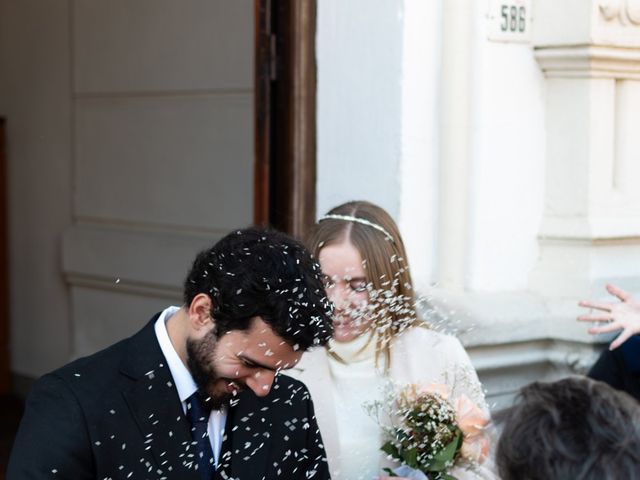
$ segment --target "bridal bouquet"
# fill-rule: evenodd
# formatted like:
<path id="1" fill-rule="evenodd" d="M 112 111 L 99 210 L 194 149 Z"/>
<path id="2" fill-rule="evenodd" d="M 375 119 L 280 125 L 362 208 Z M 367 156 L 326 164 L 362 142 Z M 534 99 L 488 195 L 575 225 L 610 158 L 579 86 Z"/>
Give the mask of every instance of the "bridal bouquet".
<path id="1" fill-rule="evenodd" d="M 380 424 L 380 410 L 388 416 L 390 424 L 382 425 L 387 442 L 380 448 L 392 458 L 400 462 L 403 466 L 393 471 L 385 469 L 391 476 L 403 476 L 416 479 L 447 480 L 455 480 L 455 477 L 448 473 L 453 466 L 461 464 L 471 465 L 479 465 L 488 454 L 489 442 L 483 431 L 489 421 L 484 413 L 466 395 L 452 400 L 449 389 L 446 385 L 433 384 L 425 386 L 410 384 L 400 390 L 389 390 L 386 394 L 386 401 L 368 405 L 370 412 L 377 417 Z"/>

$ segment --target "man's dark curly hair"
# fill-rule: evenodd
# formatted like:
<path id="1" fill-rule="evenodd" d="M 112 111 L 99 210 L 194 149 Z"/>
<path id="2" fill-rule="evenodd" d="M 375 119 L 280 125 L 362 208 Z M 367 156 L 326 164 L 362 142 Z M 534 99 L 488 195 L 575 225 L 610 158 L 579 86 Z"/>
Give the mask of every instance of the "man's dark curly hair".
<path id="1" fill-rule="evenodd" d="M 188 307 L 196 295 L 203 293 L 208 295 L 212 302 L 211 314 L 216 326 L 215 332 L 218 337 L 231 330 L 248 330 L 254 317 L 259 316 L 285 341 L 303 351 L 313 346 L 326 344 L 332 334 L 332 305 L 326 296 L 319 266 L 306 248 L 299 242 L 280 232 L 253 227 L 232 232 L 216 243 L 213 247 L 198 254 L 186 279 L 184 289 L 184 302 Z"/>
<path id="2" fill-rule="evenodd" d="M 500 476 L 503 480 L 627 480 L 640 479 L 640 405 L 631 397 L 603 383 L 582 377 L 572 377 L 550 383 L 535 382 L 522 389 L 513 407 L 496 415 L 493 419 L 504 426 L 497 448 L 496 459 Z"/>

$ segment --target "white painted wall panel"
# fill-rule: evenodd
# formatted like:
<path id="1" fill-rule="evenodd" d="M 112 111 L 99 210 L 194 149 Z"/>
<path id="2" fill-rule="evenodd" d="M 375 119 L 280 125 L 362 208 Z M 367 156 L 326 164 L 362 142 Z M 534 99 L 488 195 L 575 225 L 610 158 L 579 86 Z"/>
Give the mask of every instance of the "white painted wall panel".
<path id="1" fill-rule="evenodd" d="M 474 291 L 497 291 L 524 290 L 528 287 L 529 275 L 535 264 L 538 251 L 538 235 L 544 205 L 545 163 L 545 142 L 544 77 L 536 62 L 530 45 L 491 42 L 486 38 L 483 24 L 479 22 L 474 54 L 473 134 L 471 184 L 471 224 L 469 232 L 469 265 L 465 285 Z"/>
<path id="2" fill-rule="evenodd" d="M 223 231 L 251 222 L 253 167 L 253 2 L 249 0 L 0 0 L 0 115 L 8 118 L 12 372 L 34 378 L 67 362 L 71 355 L 86 354 L 136 330 L 162 304 L 178 302 L 182 280 L 196 251 L 219 237 Z"/>
<path id="3" fill-rule="evenodd" d="M 223 96 L 197 95 L 198 96 L 85 99 L 77 101 L 76 120 L 76 180 L 75 211 L 80 219 L 121 222 L 213 231 L 227 230 L 252 221 L 253 184 L 252 95 L 227 95 Z"/>
<path id="4" fill-rule="evenodd" d="M 111 290 L 89 288 L 85 287 L 73 287 L 71 295 L 73 302 L 74 329 L 73 336 L 75 348 L 73 356 L 78 357 L 84 356 L 106 347 L 137 332 L 150 320 L 153 315 L 170 305 L 180 305 L 179 297 L 148 296 L 135 295 L 121 291 L 115 287 Z"/>
<path id="5" fill-rule="evenodd" d="M 640 136 L 637 132 L 640 124 L 640 80 L 625 80 L 616 82 L 616 109 L 615 156 L 613 170 L 613 183 L 612 187 L 615 191 L 614 197 L 618 204 L 624 206 L 621 210 L 631 218 L 640 216 L 640 192 L 637 181 L 640 176 Z"/>
<path id="6" fill-rule="evenodd" d="M 399 163 L 401 152 L 401 92 L 403 21 L 403 2 L 395 0 L 319 0 L 318 5 L 317 48 L 318 78 L 317 97 L 318 132 L 317 210 L 320 215 L 343 201 L 365 199 L 383 206 L 396 218 L 399 211 Z"/>
<path id="7" fill-rule="evenodd" d="M 435 107 L 439 104 L 440 64 L 440 54 L 442 47 L 442 13 L 438 2 L 425 2 L 421 0 L 405 0 L 404 7 L 403 72 L 402 89 L 402 154 L 400 162 L 400 202 L 399 227 L 402 233 L 413 274 L 413 280 L 418 290 L 425 291 L 434 280 L 437 254 L 438 176 L 439 150 L 439 110 Z"/>
<path id="8" fill-rule="evenodd" d="M 148 317 L 175 297 L 179 301 L 183 278 L 196 252 L 230 229 L 251 223 L 253 214 L 253 2 L 249 0 L 136 0 L 78 0 L 74 1 L 74 191 L 73 208 L 77 224 L 64 233 L 63 269 L 73 291 L 73 355 L 87 354 L 137 330 Z"/>
<path id="9" fill-rule="evenodd" d="M 181 293 L 184 280 L 196 254 L 200 251 L 212 245 L 220 236 L 205 234 L 197 235 L 147 231 L 132 231 L 124 228 L 116 229 L 111 226 L 77 226 L 66 231 L 63 240 L 63 253 L 62 258 L 63 268 L 68 276 L 79 282 L 101 283 L 108 289 L 117 283 L 122 288 L 167 292 Z"/>
<path id="10" fill-rule="evenodd" d="M 38 375 L 66 361 L 70 350 L 70 308 L 66 285 L 60 271 L 59 251 L 61 231 L 71 223 L 71 165 L 70 158 L 71 112 L 70 91 L 69 12 L 68 2 L 55 0 L 1 0 L 0 5 L 0 116 L 6 117 L 8 130 L 8 214 L 9 218 L 11 367 L 13 372 L 27 376 Z"/>
<path id="11" fill-rule="evenodd" d="M 74 29 L 75 87 L 77 93 L 135 91 L 237 89 L 249 90 L 253 88 L 253 1 L 247 0 L 75 0 L 74 5 Z"/>

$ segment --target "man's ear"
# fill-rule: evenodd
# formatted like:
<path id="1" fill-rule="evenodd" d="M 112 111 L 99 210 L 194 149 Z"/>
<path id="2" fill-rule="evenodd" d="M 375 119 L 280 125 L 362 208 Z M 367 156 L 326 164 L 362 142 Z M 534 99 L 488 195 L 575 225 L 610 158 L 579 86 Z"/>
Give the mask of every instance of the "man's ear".
<path id="1" fill-rule="evenodd" d="M 191 326 L 194 330 L 209 329 L 213 326 L 213 320 L 211 316 L 212 302 L 210 297 L 204 293 L 200 293 L 194 297 L 188 308 L 188 314 Z"/>

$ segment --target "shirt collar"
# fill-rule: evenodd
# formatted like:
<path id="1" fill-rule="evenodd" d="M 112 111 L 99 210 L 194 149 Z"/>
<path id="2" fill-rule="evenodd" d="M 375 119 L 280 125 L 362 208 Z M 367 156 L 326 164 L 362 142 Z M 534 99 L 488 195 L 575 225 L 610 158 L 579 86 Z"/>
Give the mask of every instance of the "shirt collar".
<path id="1" fill-rule="evenodd" d="M 156 335 L 163 354 L 166 360 L 173 379 L 181 402 L 185 402 L 198 388 L 189 371 L 178 355 L 174 347 L 171 342 L 166 326 L 167 320 L 181 308 L 176 306 L 170 306 L 161 313 L 154 326 Z"/>

